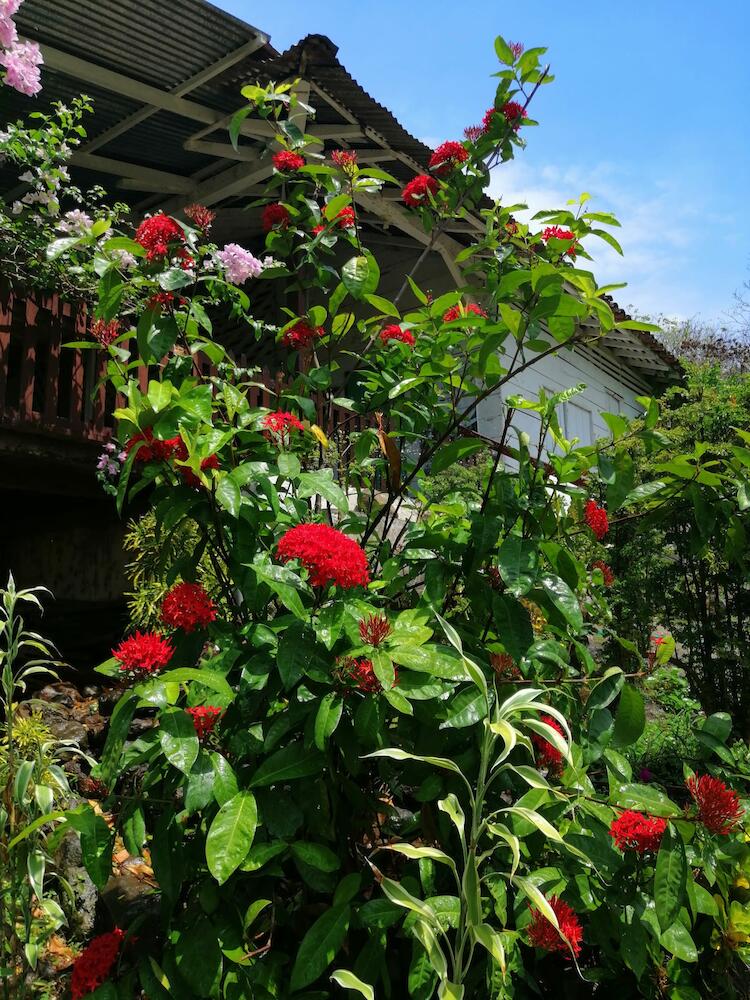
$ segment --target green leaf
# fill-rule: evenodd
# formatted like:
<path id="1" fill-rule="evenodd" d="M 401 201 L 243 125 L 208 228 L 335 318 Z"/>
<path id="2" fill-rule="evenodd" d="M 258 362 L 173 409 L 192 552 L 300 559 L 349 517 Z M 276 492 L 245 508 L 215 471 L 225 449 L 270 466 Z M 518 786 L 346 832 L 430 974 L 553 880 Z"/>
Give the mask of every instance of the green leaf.
<path id="1" fill-rule="evenodd" d="M 167 708 L 160 713 L 159 720 L 159 735 L 162 750 L 170 763 L 184 773 L 189 774 L 198 755 L 200 745 L 193 722 L 189 715 L 180 708 Z"/>
<path id="2" fill-rule="evenodd" d="M 80 835 L 82 857 L 84 865 L 91 879 L 98 888 L 102 889 L 112 875 L 112 858 L 113 834 L 102 816 L 97 815 L 87 806 L 68 813 L 69 822 Z"/>
<path id="3" fill-rule="evenodd" d="M 319 750 L 324 750 L 327 741 L 338 725 L 343 712 L 343 698 L 337 693 L 332 691 L 326 694 L 322 699 L 316 715 L 314 730 L 315 743 Z"/>
<path id="4" fill-rule="evenodd" d="M 658 921 L 662 931 L 666 931 L 677 919 L 685 897 L 688 874 L 688 867 L 685 848 L 681 837 L 670 824 L 663 835 L 657 858 L 654 880 L 654 897 Z"/>
<path id="5" fill-rule="evenodd" d="M 690 963 L 698 961 L 698 951 L 690 934 L 681 922 L 677 921 L 660 935 L 660 943 L 677 958 Z"/>
<path id="6" fill-rule="evenodd" d="M 163 684 L 185 684 L 192 681 L 216 691 L 228 705 L 234 698 L 235 693 L 222 673 L 207 668 L 175 668 L 159 675 L 152 683 L 156 686 Z"/>
<path id="7" fill-rule="evenodd" d="M 541 583 L 548 598 L 552 604 L 561 614 L 568 623 L 579 633 L 583 627 L 583 616 L 578 598 L 563 579 L 553 574 L 544 574 L 541 579 Z"/>
<path id="8" fill-rule="evenodd" d="M 534 640 L 533 630 L 528 611 L 522 606 L 518 600 L 509 595 L 492 592 L 492 612 L 497 636 L 507 652 L 514 660 L 518 661 L 526 655 Z"/>
<path id="9" fill-rule="evenodd" d="M 206 840 L 206 855 L 209 871 L 220 884 L 224 883 L 244 860 L 252 844 L 257 824 L 257 808 L 255 798 L 251 792 L 241 791 L 222 806 L 212 822 Z"/>
<path id="10" fill-rule="evenodd" d="M 324 765 L 325 759 L 318 751 L 307 750 L 302 743 L 298 742 L 291 744 L 273 754 L 263 762 L 254 774 L 250 782 L 251 787 L 265 787 L 295 779 L 311 776 L 318 773 Z"/>
<path id="11" fill-rule="evenodd" d="M 445 470 L 457 462 L 486 448 L 485 441 L 469 438 L 460 438 L 441 447 L 431 461 L 430 474 L 436 474 Z"/>
<path id="12" fill-rule="evenodd" d="M 239 514 L 242 499 L 240 488 L 231 473 L 220 472 L 216 486 L 216 498 L 221 506 L 232 516 L 236 518 Z"/>
<path id="13" fill-rule="evenodd" d="M 645 729 L 645 703 L 642 695 L 633 685 L 628 683 L 622 689 L 615 718 L 613 741 L 613 746 L 629 746 L 636 742 Z"/>
<path id="14" fill-rule="evenodd" d="M 338 870 L 341 866 L 341 862 L 338 856 L 329 848 L 324 845 L 307 842 L 299 841 L 291 844 L 291 852 L 296 859 L 305 864 L 324 872 L 330 873 Z"/>
<path id="15" fill-rule="evenodd" d="M 375 993 L 373 987 L 360 979 L 351 972 L 347 970 L 340 969 L 335 971 L 331 974 L 330 979 L 335 982 L 344 989 L 357 991 L 367 1000 L 375 1000 Z"/>
<path id="16" fill-rule="evenodd" d="M 622 689 L 625 679 L 623 671 L 617 667 L 610 667 L 603 676 L 593 687 L 586 703 L 586 709 L 589 713 L 606 707 L 615 699 Z"/>
<path id="17" fill-rule="evenodd" d="M 132 691 L 128 691 L 118 700 L 111 717 L 106 742 L 102 752 L 99 773 L 104 783 L 109 784 L 117 771 L 122 751 L 129 732 L 131 723 L 138 704 L 138 698 Z"/>
<path id="18" fill-rule="evenodd" d="M 321 915 L 305 934 L 297 953 L 291 976 L 291 991 L 303 989 L 317 979 L 330 965 L 343 944 L 350 922 L 351 910 L 348 904 L 331 908 Z"/>
<path id="19" fill-rule="evenodd" d="M 378 266 L 373 256 L 368 252 L 363 255 L 353 257 L 343 265 L 341 273 L 342 282 L 353 298 L 360 300 L 369 294 L 373 294 L 377 289 L 380 275 Z"/>
<path id="20" fill-rule="evenodd" d="M 538 549 L 531 541 L 524 539 L 519 535 L 510 535 L 503 541 L 498 552 L 498 564 L 503 581 L 514 596 L 519 597 L 528 592 L 535 580 L 538 557 Z"/>
<path id="21" fill-rule="evenodd" d="M 613 790 L 613 802 L 626 809 L 630 808 L 663 817 L 673 817 L 682 815 L 682 810 L 663 793 L 651 785 L 624 784 Z"/>

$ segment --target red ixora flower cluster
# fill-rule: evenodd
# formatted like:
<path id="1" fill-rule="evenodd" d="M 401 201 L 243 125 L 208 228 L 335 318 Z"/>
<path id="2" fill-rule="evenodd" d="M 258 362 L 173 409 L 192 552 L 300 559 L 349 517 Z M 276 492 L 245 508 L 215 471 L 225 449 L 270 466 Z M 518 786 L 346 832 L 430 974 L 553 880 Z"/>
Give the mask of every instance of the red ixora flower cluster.
<path id="1" fill-rule="evenodd" d="M 698 808 L 698 820 L 712 833 L 724 835 L 730 833 L 739 823 L 744 812 L 740 805 L 738 794 L 724 784 L 721 780 L 708 775 L 690 777 L 686 782 L 688 789 Z"/>
<path id="2" fill-rule="evenodd" d="M 128 439 L 125 445 L 125 450 L 129 454 L 143 441 L 143 446 L 138 449 L 134 461 L 145 463 L 156 461 L 168 461 L 174 454 L 177 441 L 182 441 L 178 438 L 159 440 L 154 437 L 153 431 L 150 427 Z"/>
<path id="3" fill-rule="evenodd" d="M 291 218 L 288 209 L 283 205 L 279 203 L 272 203 L 265 206 L 261 215 L 261 222 L 263 230 L 267 233 L 276 228 L 285 229 L 289 225 Z"/>
<path id="4" fill-rule="evenodd" d="M 347 229 L 354 228 L 356 224 L 356 214 L 352 206 L 346 206 L 338 212 L 332 221 L 334 225 L 341 229 Z M 312 234 L 317 235 L 325 230 L 327 227 L 325 222 L 321 222 L 312 229 Z"/>
<path id="5" fill-rule="evenodd" d="M 592 569 L 598 569 L 602 573 L 604 580 L 604 585 L 608 588 L 612 586 L 615 580 L 615 576 L 613 571 L 607 564 L 600 560 L 597 560 L 592 563 Z"/>
<path id="6" fill-rule="evenodd" d="M 196 228 L 204 232 L 210 229 L 216 217 L 216 213 L 207 207 L 197 203 L 184 207 L 183 214 L 192 221 Z"/>
<path id="7" fill-rule="evenodd" d="M 194 265 L 194 260 L 183 246 L 185 239 L 184 232 L 180 225 L 172 218 L 160 212 L 144 220 L 137 229 L 134 238 L 146 251 L 146 257 L 148 261 L 153 261 L 167 256 L 172 248 L 176 256 L 181 257 L 183 269 Z"/>
<path id="8" fill-rule="evenodd" d="M 418 207 L 424 204 L 429 204 L 429 195 L 435 196 L 439 188 L 438 182 L 434 177 L 424 174 L 415 177 L 405 185 L 402 191 L 402 200 L 407 206 L 414 207 Z"/>
<path id="9" fill-rule="evenodd" d="M 357 153 L 353 150 L 334 150 L 331 155 L 332 162 L 345 172 L 352 172 L 357 163 Z"/>
<path id="10" fill-rule="evenodd" d="M 178 296 L 171 292 L 163 291 L 154 294 L 149 297 L 147 301 L 147 307 L 152 309 L 158 306 L 167 306 L 175 304 L 180 307 L 187 303 L 187 298 Z"/>
<path id="11" fill-rule="evenodd" d="M 536 751 L 536 762 L 538 767 L 547 767 L 550 772 L 557 774 L 562 771 L 563 755 L 559 749 L 542 735 L 537 733 L 532 733 L 531 739 Z M 546 715 L 539 720 L 564 737 L 564 731 L 558 722 L 552 716 Z"/>
<path id="12" fill-rule="evenodd" d="M 221 708 L 214 706 L 203 706 L 185 709 L 187 713 L 191 716 L 199 740 L 203 740 L 207 735 L 211 733 L 223 713 Z"/>
<path id="13" fill-rule="evenodd" d="M 117 960 L 124 936 L 124 932 L 118 928 L 98 936 L 92 940 L 74 962 L 71 979 L 71 1000 L 78 1000 L 92 993 L 108 979 Z"/>
<path id="14" fill-rule="evenodd" d="M 527 928 L 527 932 L 530 944 L 548 952 L 563 952 L 569 959 L 573 955 L 577 957 L 581 950 L 581 942 L 583 935 L 583 928 L 577 915 L 567 903 L 557 897 L 551 897 L 549 903 L 558 921 L 559 930 L 538 909 L 531 909 L 532 919 Z"/>
<path id="15" fill-rule="evenodd" d="M 167 594 L 162 602 L 161 617 L 162 621 L 168 626 L 181 629 L 187 633 L 191 633 L 197 628 L 203 629 L 216 618 L 216 607 L 202 585 L 197 583 L 183 582 L 174 586 Z"/>
<path id="16" fill-rule="evenodd" d="M 410 331 L 402 329 L 399 325 L 393 324 L 385 327 L 381 332 L 379 336 L 382 343 L 386 344 L 391 341 L 399 341 L 410 346 L 414 346 L 415 342 L 414 336 Z"/>
<path id="17" fill-rule="evenodd" d="M 343 588 L 366 586 L 370 580 L 366 554 L 359 544 L 338 530 L 327 524 L 299 524 L 286 532 L 278 542 L 277 551 L 278 557 L 284 562 L 298 558 L 309 574 L 311 586 L 322 587 L 331 583 Z"/>
<path id="18" fill-rule="evenodd" d="M 483 118 L 482 131 L 485 134 L 489 132 L 493 126 L 495 117 L 498 113 L 502 115 L 507 123 L 512 126 L 513 130 L 517 132 L 521 126 L 521 122 L 525 115 L 525 108 L 517 102 L 513 101 L 508 101 L 502 105 L 500 109 L 492 108 L 488 109 Z"/>
<path id="19" fill-rule="evenodd" d="M 121 324 L 116 318 L 108 321 L 100 319 L 96 319 L 91 326 L 91 335 L 98 343 L 104 347 L 108 347 L 119 335 L 121 331 Z"/>
<path id="20" fill-rule="evenodd" d="M 469 155 L 468 151 L 460 142 L 449 140 L 439 145 L 432 154 L 428 166 L 436 175 L 441 177 L 450 173 L 468 159 Z"/>
<path id="21" fill-rule="evenodd" d="M 135 677 L 145 677 L 157 673 L 167 665 L 174 653 L 174 648 L 169 640 L 156 632 L 144 633 L 137 631 L 134 635 L 123 641 L 117 648 L 112 650 L 113 657 L 119 661 L 121 671 Z"/>
<path id="22" fill-rule="evenodd" d="M 587 501 L 585 508 L 585 519 L 587 524 L 591 529 L 598 540 L 603 539 L 609 531 L 609 524 L 606 509 L 598 505 L 595 500 L 591 499 Z"/>
<path id="23" fill-rule="evenodd" d="M 275 153 L 272 158 L 273 165 L 279 172 L 296 172 L 305 166 L 305 160 L 303 156 L 292 151 L 286 150 L 282 150 Z"/>
<path id="24" fill-rule="evenodd" d="M 286 330 L 283 335 L 281 342 L 283 346 L 294 349 L 298 349 L 308 347 L 313 343 L 324 335 L 324 331 L 322 327 L 313 327 L 304 320 L 299 320 Z"/>
<path id="25" fill-rule="evenodd" d="M 658 851 L 662 838 L 667 826 L 667 821 L 662 818 L 649 816 L 635 810 L 626 810 L 611 823 L 609 832 L 618 848 L 623 851 L 628 850 L 633 850 L 640 854 L 649 851 Z"/>
<path id="26" fill-rule="evenodd" d="M 570 241 L 571 245 L 563 253 L 573 259 L 576 257 L 577 245 L 575 234 L 570 230 L 557 226 L 549 226 L 544 229 L 541 234 L 541 239 L 546 243 L 551 239 L 555 239 L 565 241 Z"/>
<path id="27" fill-rule="evenodd" d="M 379 693 L 382 689 L 382 685 L 375 674 L 371 660 L 364 658 L 358 659 L 346 656 L 342 662 L 337 674 L 341 682 L 354 687 L 365 693 Z"/>
<path id="28" fill-rule="evenodd" d="M 489 654 L 490 663 L 496 675 L 502 680 L 520 679 L 522 675 L 512 656 L 506 653 L 495 653 L 493 652 Z"/>
<path id="29" fill-rule="evenodd" d="M 289 412 L 279 411 L 264 415 L 262 421 L 265 436 L 270 440 L 280 444 L 291 443 L 292 432 L 304 432 L 305 428 L 301 421 L 293 414 Z"/>
<path id="30" fill-rule="evenodd" d="M 483 318 L 488 318 L 487 312 L 475 303 L 470 303 L 466 305 L 460 303 L 449 308 L 443 315 L 443 322 L 451 322 L 469 315 L 476 315 Z"/>
<path id="31" fill-rule="evenodd" d="M 177 470 L 182 477 L 186 485 L 193 488 L 200 488 L 202 485 L 200 480 L 193 470 L 187 466 L 178 466 Z M 200 467 L 201 472 L 206 472 L 212 470 L 219 470 L 220 466 L 218 455 L 213 454 L 201 460 Z M 187 454 L 186 449 L 184 456 L 181 460 L 186 460 Z M 180 458 L 177 454 L 175 457 Z"/>
<path id="32" fill-rule="evenodd" d="M 374 647 L 378 646 L 388 638 L 392 630 L 387 618 L 385 615 L 371 615 L 359 621 L 359 630 L 360 636 L 364 642 Z"/>

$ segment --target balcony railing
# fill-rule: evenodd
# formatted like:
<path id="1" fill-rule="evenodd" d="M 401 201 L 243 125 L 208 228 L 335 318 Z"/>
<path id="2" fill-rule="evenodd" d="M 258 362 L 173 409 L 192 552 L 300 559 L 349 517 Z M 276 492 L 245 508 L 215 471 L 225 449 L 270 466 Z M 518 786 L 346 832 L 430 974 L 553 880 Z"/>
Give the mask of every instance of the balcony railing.
<path id="1" fill-rule="evenodd" d="M 124 403 L 109 385 L 97 385 L 107 360 L 103 352 L 62 347 L 66 343 L 87 339 L 87 311 L 62 300 L 57 295 L 26 297 L 7 291 L 0 295 L 0 429 L 9 429 L 23 433 L 34 432 L 54 437 L 96 442 L 104 440 L 112 433 L 114 408 Z M 338 406 L 330 408 L 321 397 L 316 399 L 317 423 L 330 434 L 343 424 L 349 429 L 361 429 L 368 425 L 368 420 Z M 262 385 L 250 389 L 248 395 L 251 406 L 275 407 L 275 395 L 283 386 L 283 377 L 263 368 L 255 380 Z M 206 375 L 214 369 L 206 358 L 198 358 Z M 141 368 L 139 377 L 144 391 L 149 375 L 147 369 Z M 253 367 L 242 354 L 234 358 L 241 367 Z"/>

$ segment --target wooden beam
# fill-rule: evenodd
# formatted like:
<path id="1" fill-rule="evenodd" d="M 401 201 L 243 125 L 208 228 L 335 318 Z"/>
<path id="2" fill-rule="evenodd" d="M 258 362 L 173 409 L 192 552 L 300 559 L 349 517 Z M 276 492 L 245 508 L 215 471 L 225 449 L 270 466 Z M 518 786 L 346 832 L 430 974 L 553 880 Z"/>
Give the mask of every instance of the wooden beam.
<path id="1" fill-rule="evenodd" d="M 195 152 L 223 159 L 251 162 L 257 162 L 259 158 L 257 149 L 242 147 L 236 149 L 229 143 L 223 143 L 189 138 L 183 143 L 183 147 L 186 151 Z"/>
<path id="2" fill-rule="evenodd" d="M 211 124 L 223 119 L 224 115 L 220 112 L 166 92 L 147 84 L 135 80 L 122 74 L 61 51 L 48 45 L 40 45 L 45 65 L 51 69 L 59 71 L 79 81 L 92 84 L 126 97 L 204 124 Z"/>
<path id="3" fill-rule="evenodd" d="M 142 181 L 146 186 L 140 190 L 152 190 L 151 185 L 157 185 L 157 190 L 165 190 L 176 193 L 188 193 L 193 190 L 194 183 L 191 178 L 99 155 L 76 151 L 71 155 L 71 163 L 82 168 Z"/>
<path id="4" fill-rule="evenodd" d="M 268 43 L 268 36 L 260 32 L 256 37 L 192 76 L 169 92 L 175 97 L 183 97 L 195 89 L 203 85 Z M 152 106 L 146 106 L 95 137 L 82 147 L 82 151 L 91 152 L 105 145 L 155 114 L 158 109 Z"/>

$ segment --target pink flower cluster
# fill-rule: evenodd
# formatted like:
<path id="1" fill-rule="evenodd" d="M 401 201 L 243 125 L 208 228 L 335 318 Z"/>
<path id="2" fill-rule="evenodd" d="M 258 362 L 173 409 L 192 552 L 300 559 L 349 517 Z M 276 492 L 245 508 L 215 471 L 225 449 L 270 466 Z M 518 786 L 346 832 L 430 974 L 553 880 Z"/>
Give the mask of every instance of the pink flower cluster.
<path id="1" fill-rule="evenodd" d="M 4 83 L 23 94 L 33 96 L 41 90 L 41 75 L 40 70 L 43 60 L 38 43 L 19 41 L 16 26 L 12 19 L 20 7 L 22 0 L 0 0 L 0 63 L 5 69 Z"/>
<path id="2" fill-rule="evenodd" d="M 251 253 L 236 243 L 226 244 L 223 250 L 218 251 L 216 256 L 224 268 L 229 281 L 239 286 L 252 277 L 258 277 L 263 269 L 263 263 Z"/>

